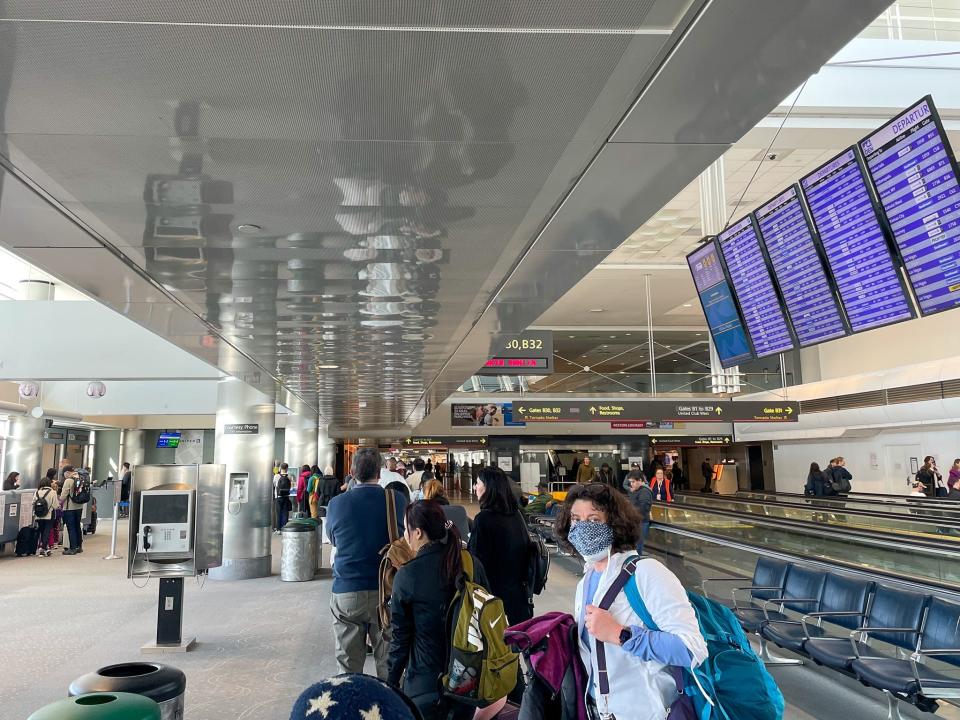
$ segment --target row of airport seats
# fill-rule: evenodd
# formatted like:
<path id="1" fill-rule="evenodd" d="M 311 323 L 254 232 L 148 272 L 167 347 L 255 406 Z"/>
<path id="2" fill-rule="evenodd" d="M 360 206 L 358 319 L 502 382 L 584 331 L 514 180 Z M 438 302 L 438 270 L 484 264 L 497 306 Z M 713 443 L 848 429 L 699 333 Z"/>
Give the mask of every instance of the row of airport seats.
<path id="1" fill-rule="evenodd" d="M 960 678 L 930 667 L 927 662 L 932 659 L 960 668 L 960 604 L 931 595 L 905 590 L 858 577 L 769 558 L 758 558 L 751 585 L 732 588 L 733 610 L 745 630 L 760 637 L 762 657 L 773 664 L 799 663 L 803 660 L 771 660 L 766 643 L 771 643 L 860 681 L 887 694 L 891 718 L 899 718 L 898 701 L 906 701 L 929 713 L 937 710 L 939 699 L 960 698 Z M 710 583 L 750 580 L 746 578 L 714 578 L 703 581 L 704 593 Z"/>

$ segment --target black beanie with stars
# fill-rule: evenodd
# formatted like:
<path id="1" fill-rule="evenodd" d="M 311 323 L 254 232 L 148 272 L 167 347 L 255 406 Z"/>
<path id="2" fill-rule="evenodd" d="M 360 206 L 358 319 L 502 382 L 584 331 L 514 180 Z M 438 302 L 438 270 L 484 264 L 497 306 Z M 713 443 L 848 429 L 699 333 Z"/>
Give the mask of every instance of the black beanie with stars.
<path id="1" fill-rule="evenodd" d="M 342 674 L 316 683 L 303 692 L 294 704 L 290 720 L 421 720 L 421 716 L 412 702 L 396 689 L 374 677 L 360 674 Z"/>

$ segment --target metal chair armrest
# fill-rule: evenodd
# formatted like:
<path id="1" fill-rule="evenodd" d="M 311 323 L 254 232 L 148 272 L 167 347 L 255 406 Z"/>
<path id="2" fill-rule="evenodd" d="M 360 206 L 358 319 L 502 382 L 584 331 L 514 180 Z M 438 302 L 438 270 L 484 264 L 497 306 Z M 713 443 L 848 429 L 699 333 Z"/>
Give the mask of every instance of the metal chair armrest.
<path id="1" fill-rule="evenodd" d="M 822 618 L 832 616 L 863 616 L 864 613 L 856 611 L 819 611 L 817 612 L 807 613 L 805 617 Z"/>
<path id="2" fill-rule="evenodd" d="M 921 658 L 925 656 L 933 657 L 951 655 L 960 655 L 960 648 L 938 648 L 934 649 L 921 649 L 914 653 L 915 657 Z"/>
<path id="3" fill-rule="evenodd" d="M 914 677 L 917 683 L 919 694 L 925 694 L 919 672 L 919 664 L 923 657 L 935 657 L 941 655 L 960 655 L 960 648 L 936 648 L 938 649 L 919 650 L 911 654 L 909 658 Z M 960 675 L 957 678 L 957 685 L 960 689 Z"/>
<path id="4" fill-rule="evenodd" d="M 917 635 L 921 632 L 915 627 L 904 628 L 892 627 L 876 627 L 864 626 L 857 629 L 850 631 L 850 640 L 853 651 L 856 658 L 860 657 L 859 652 L 858 641 L 864 634 L 875 631 L 882 632 L 902 632 Z"/>
<path id="5" fill-rule="evenodd" d="M 735 609 L 740 607 L 737 597 L 738 592 L 765 590 L 770 591 L 783 589 L 779 586 L 743 586 L 741 587 L 736 587 L 732 589 L 732 597 Z"/>
<path id="6" fill-rule="evenodd" d="M 730 582 L 736 582 L 749 581 L 751 578 L 743 576 L 735 576 L 731 577 L 720 577 L 706 578 L 701 580 L 700 587 L 705 596 L 709 597 L 707 590 L 707 583 Z"/>
<path id="7" fill-rule="evenodd" d="M 761 606 L 764 612 L 765 618 L 769 621 L 768 609 L 770 605 L 779 604 L 779 613 L 783 613 L 786 602 L 797 603 L 819 603 L 819 598 L 798 598 L 780 597 L 763 600 Z"/>

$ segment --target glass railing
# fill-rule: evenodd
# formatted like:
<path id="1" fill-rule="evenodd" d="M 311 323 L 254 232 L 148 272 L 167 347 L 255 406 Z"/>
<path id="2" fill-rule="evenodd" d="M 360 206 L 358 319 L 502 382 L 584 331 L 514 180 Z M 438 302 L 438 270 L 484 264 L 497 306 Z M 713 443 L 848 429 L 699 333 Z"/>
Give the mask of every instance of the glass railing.
<path id="1" fill-rule="evenodd" d="M 812 498 L 796 493 L 776 493 L 752 491 L 738 491 L 735 497 L 759 502 L 773 502 L 809 505 L 815 503 L 821 507 L 889 513 L 904 516 L 935 518 L 951 518 L 960 523 L 960 502 L 936 498 L 887 495 L 861 495 L 854 493 L 844 497 L 835 496 L 816 498 Z"/>
<path id="2" fill-rule="evenodd" d="M 832 526 L 789 519 L 752 516 L 726 510 L 677 504 L 667 505 L 656 504 L 652 509 L 650 541 L 655 547 L 658 543 L 669 552 L 670 544 L 681 542 L 687 550 L 699 553 L 715 552 L 704 543 L 704 539 L 742 544 L 762 552 L 782 552 L 813 560 L 864 571 L 894 573 L 913 582 L 940 584 L 960 589 L 960 564 L 957 560 L 960 540 L 941 535 L 935 539 L 878 532 L 837 525 Z M 700 540 L 667 538 L 667 534 L 681 535 L 685 532 L 701 535 Z M 669 527 L 658 528 L 658 523 Z"/>
<path id="3" fill-rule="evenodd" d="M 702 507 L 709 510 L 719 509 L 771 519 L 786 519 L 881 532 L 917 536 L 928 536 L 929 540 L 945 535 L 960 541 L 960 518 L 951 513 L 949 517 L 940 513 L 924 512 L 922 508 L 895 507 L 880 513 L 874 508 L 858 508 L 859 503 L 848 501 L 826 503 L 821 499 L 800 499 L 795 503 L 767 502 L 731 496 L 721 496 L 697 494 L 684 494 L 677 497 L 676 502 Z"/>
<path id="4" fill-rule="evenodd" d="M 509 383 L 503 383 L 502 378 L 479 376 L 470 379 L 460 387 L 460 392 L 473 392 L 486 394 L 503 392 L 548 393 L 572 392 L 598 394 L 622 393 L 653 394 L 653 387 L 649 373 L 619 373 L 600 374 L 584 371 L 573 373 L 555 373 L 548 376 L 527 378 L 511 377 Z M 696 395 L 711 395 L 711 382 L 709 374 L 656 372 L 656 394 L 671 393 L 682 393 Z M 750 393 L 780 389 L 782 384 L 779 373 L 741 373 L 741 389 L 743 393 Z M 788 377 L 788 385 L 792 382 Z"/>

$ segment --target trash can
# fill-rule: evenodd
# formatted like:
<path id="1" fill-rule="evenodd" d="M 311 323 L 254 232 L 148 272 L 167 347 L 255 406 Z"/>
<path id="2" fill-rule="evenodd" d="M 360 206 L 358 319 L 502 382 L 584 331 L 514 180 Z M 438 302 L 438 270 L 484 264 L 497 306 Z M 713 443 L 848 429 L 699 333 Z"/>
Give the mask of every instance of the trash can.
<path id="1" fill-rule="evenodd" d="M 309 581 L 314 579 L 318 564 L 317 559 L 318 551 L 316 526 L 314 521 L 300 520 L 290 522 L 282 529 L 281 558 L 281 581 Z"/>
<path id="2" fill-rule="evenodd" d="M 119 692 L 85 694 L 59 701 L 41 708 L 29 716 L 28 720 L 162 720 L 161 710 L 155 701 L 141 695 Z"/>
<path id="3" fill-rule="evenodd" d="M 184 720 L 184 696 L 186 681 L 184 673 L 176 668 L 158 663 L 144 662 L 134 662 L 107 666 L 76 679 L 69 686 L 69 695 L 76 696 L 91 693 L 130 693 L 143 696 L 155 702 L 159 706 L 161 720 Z"/>

